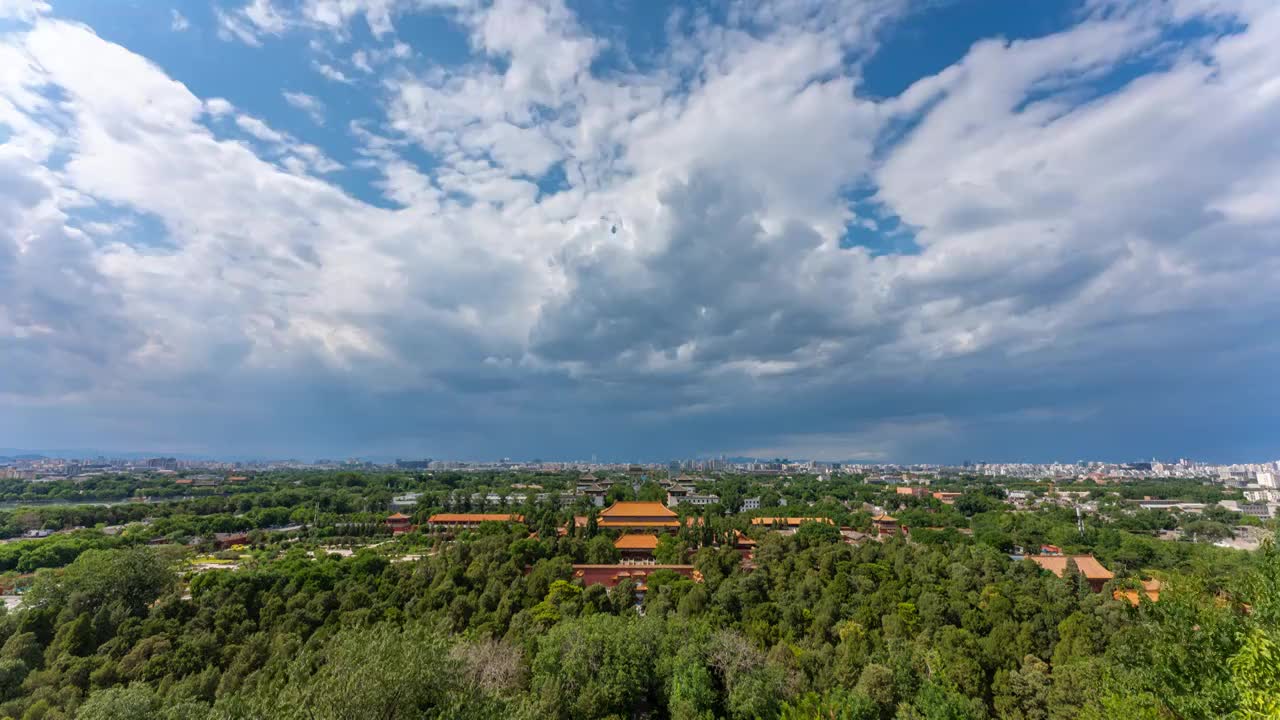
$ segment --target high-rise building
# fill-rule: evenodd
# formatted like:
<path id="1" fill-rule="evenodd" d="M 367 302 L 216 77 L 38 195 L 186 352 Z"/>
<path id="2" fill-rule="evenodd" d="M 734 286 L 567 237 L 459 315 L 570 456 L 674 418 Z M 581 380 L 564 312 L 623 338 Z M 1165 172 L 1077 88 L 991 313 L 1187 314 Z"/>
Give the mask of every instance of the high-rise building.
<path id="1" fill-rule="evenodd" d="M 1260 487 L 1271 489 L 1278 489 L 1276 474 L 1270 471 L 1261 471 L 1257 473 L 1257 482 Z"/>

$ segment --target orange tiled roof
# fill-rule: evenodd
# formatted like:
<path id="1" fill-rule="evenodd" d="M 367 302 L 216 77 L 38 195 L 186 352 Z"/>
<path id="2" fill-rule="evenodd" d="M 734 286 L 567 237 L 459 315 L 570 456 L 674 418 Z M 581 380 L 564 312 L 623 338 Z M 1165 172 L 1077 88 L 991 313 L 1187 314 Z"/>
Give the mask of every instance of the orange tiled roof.
<path id="1" fill-rule="evenodd" d="M 518 514 L 487 514 L 465 513 L 440 513 L 429 517 L 428 522 L 433 523 L 468 523 L 491 522 L 523 522 L 523 516 Z"/>
<path id="2" fill-rule="evenodd" d="M 653 550 L 657 548 L 658 544 L 658 539 L 657 535 L 637 533 L 631 533 L 620 536 L 614 543 L 615 548 L 622 550 Z"/>
<path id="3" fill-rule="evenodd" d="M 678 520 L 614 520 L 602 519 L 598 522 L 598 526 L 602 528 L 650 528 L 654 527 L 677 528 L 681 525 Z"/>
<path id="4" fill-rule="evenodd" d="M 819 517 L 758 517 L 751 520 L 753 525 L 778 525 L 797 526 L 805 522 L 817 522 L 835 525 L 831 518 Z"/>
<path id="5" fill-rule="evenodd" d="M 896 522 L 896 518 L 893 517 L 887 514 L 882 514 L 879 515 L 872 518 L 873 522 Z"/>
<path id="6" fill-rule="evenodd" d="M 1162 587 L 1162 583 L 1157 579 L 1141 581 L 1142 592 L 1150 600 L 1154 602 L 1158 601 Z M 1117 590 L 1113 592 L 1113 598 L 1117 600 L 1124 599 L 1129 601 L 1132 605 L 1136 606 L 1140 604 L 1140 598 L 1138 590 L 1127 589 L 1129 590 Z"/>
<path id="7" fill-rule="evenodd" d="M 410 519 L 410 517 L 401 513 L 397 512 L 387 517 L 387 520 L 406 520 Z"/>
<path id="8" fill-rule="evenodd" d="M 656 570 L 668 569 L 691 579 L 696 582 L 702 582 L 704 578 L 700 572 L 691 565 L 618 565 L 574 564 L 573 569 L 573 576 L 587 585 L 599 583 L 609 587 L 614 587 L 623 579 L 631 578 L 637 580 L 637 589 L 645 588 L 648 577 Z"/>
<path id="9" fill-rule="evenodd" d="M 1111 579 L 1114 575 L 1102 565 L 1092 555 L 1063 556 L 1040 556 L 1029 556 L 1030 559 L 1045 569 L 1060 577 L 1065 574 L 1068 561 L 1073 561 L 1080 572 L 1085 578 L 1093 580 Z"/>
<path id="10" fill-rule="evenodd" d="M 639 517 L 650 518 L 666 518 L 675 519 L 678 515 L 660 502 L 648 502 L 618 501 L 601 512 L 600 517 L 604 519 L 615 519 L 619 520 Z"/>

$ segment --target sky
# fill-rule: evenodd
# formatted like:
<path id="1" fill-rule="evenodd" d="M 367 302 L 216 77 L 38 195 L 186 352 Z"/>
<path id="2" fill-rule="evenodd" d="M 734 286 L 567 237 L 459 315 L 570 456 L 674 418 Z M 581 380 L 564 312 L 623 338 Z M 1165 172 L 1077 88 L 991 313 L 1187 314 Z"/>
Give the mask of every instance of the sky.
<path id="1" fill-rule="evenodd" d="M 1280 26 L 1275 0 L 770 0 L 662 3 L 654 0 L 67 0 L 0 0 L 0 447 L 164 452 L 234 457 L 390 457 L 654 460 L 725 455 L 895 462 L 1135 460 L 1149 457 L 1255 462 L 1280 457 Z"/>

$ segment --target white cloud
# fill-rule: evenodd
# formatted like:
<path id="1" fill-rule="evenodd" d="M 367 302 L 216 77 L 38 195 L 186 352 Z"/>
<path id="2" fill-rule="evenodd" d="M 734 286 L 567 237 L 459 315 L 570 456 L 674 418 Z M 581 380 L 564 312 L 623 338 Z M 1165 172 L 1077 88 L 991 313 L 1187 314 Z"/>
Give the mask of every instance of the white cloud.
<path id="1" fill-rule="evenodd" d="M 370 54 L 363 50 L 359 50 L 352 54 L 351 61 L 353 66 L 365 73 L 373 73 L 373 68 L 370 59 Z"/>
<path id="2" fill-rule="evenodd" d="M 343 30 L 353 16 L 362 15 L 365 19 L 371 32 L 377 37 L 381 37 L 393 30 L 392 16 L 396 0 L 306 0 L 302 11 L 305 17 L 312 22 L 335 30 Z"/>
<path id="3" fill-rule="evenodd" d="M 290 134 L 276 130 L 260 119 L 249 115 L 241 114 L 235 117 L 236 125 L 246 133 L 268 145 L 273 153 L 283 156 L 282 163 L 293 174 L 304 174 L 308 171 L 325 174 L 342 169 L 342 165 L 329 158 L 318 148 L 312 145 L 300 142 Z"/>
<path id="4" fill-rule="evenodd" d="M 263 32 L 277 35 L 283 33 L 287 25 L 284 17 L 273 5 L 271 0 L 252 0 L 241 9 L 240 13 L 252 23 L 255 27 Z"/>
<path id="5" fill-rule="evenodd" d="M 215 117 L 219 117 L 227 115 L 235 111 L 233 104 L 223 98 L 216 97 L 207 99 L 204 103 L 205 110 L 211 115 Z"/>
<path id="6" fill-rule="evenodd" d="M 0 0 L 0 18 L 13 19 L 25 22 L 32 22 L 40 15 L 50 12 L 51 5 L 43 0 Z"/>
<path id="7" fill-rule="evenodd" d="M 287 136 L 269 127 L 266 123 L 259 119 L 248 115 L 241 114 L 235 118 L 235 122 L 241 129 L 260 140 L 270 143 L 283 143 Z"/>
<path id="8" fill-rule="evenodd" d="M 190 22 L 185 16 L 176 9 L 171 9 L 171 29 L 175 32 L 184 32 L 190 28 Z"/>
<path id="9" fill-rule="evenodd" d="M 236 14 L 227 12 L 215 7 L 215 16 L 218 22 L 218 28 L 217 33 L 219 38 L 228 42 L 236 40 L 255 47 L 261 46 L 261 40 L 250 24 Z"/>
<path id="10" fill-rule="evenodd" d="M 289 28 L 289 20 L 273 5 L 272 0 L 250 0 L 247 4 L 233 11 L 226 11 L 220 8 L 215 8 L 215 14 L 218 20 L 220 37 L 225 40 L 235 39 L 253 46 L 260 46 L 264 35 L 280 36 Z"/>
<path id="11" fill-rule="evenodd" d="M 323 102 L 314 96 L 299 92 L 284 91 L 283 96 L 288 104 L 306 113 L 317 125 L 323 125 L 325 121 L 325 110 Z"/>
<path id="12" fill-rule="evenodd" d="M 339 69 L 327 63 L 316 61 L 312 64 L 316 71 L 326 78 L 332 81 L 344 84 L 351 84 L 355 82 Z"/>
<path id="13" fill-rule="evenodd" d="M 608 43 L 590 34 L 560 1 L 449 9 L 477 53 L 467 64 L 424 66 L 391 34 L 399 3 L 314 0 L 288 13 L 260 0 L 218 15 L 222 34 L 250 44 L 304 27 L 327 30 L 304 61 L 335 82 L 354 82 L 330 61 L 343 56 L 364 73 L 377 65 L 384 115 L 351 125 L 359 163 L 394 209 L 371 205 L 329 175 L 343 168 L 324 149 L 286 132 L 280 118 L 195 94 L 154 64 L 71 23 L 30 15 L 35 29 L 6 35 L 0 47 L 0 119 L 13 133 L 0 148 L 0 280 L 0 337 L 20 338 L 30 392 L 105 406 L 114 398 L 211 388 L 355 386 L 354 396 L 410 395 L 451 418 L 544 419 L 558 407 L 587 419 L 701 417 L 766 425 L 767 409 L 807 403 L 840 427 L 795 424 L 708 446 L 758 454 L 888 457 L 966 432 L 945 401 L 977 367 L 1030 382 L 1058 363 L 1110 373 L 1113 353 L 1149 358 L 1182 331 L 1229 339 L 1242 322 L 1274 316 L 1280 263 L 1271 246 L 1279 218 L 1266 200 L 1280 188 L 1280 160 L 1272 149 L 1280 92 L 1274 80 L 1280 12 L 1268 4 L 1244 5 L 1248 29 L 1181 50 L 1161 38 L 1173 16 L 1192 7 L 1110 14 L 1036 41 L 980 43 L 956 64 L 884 102 L 863 98 L 855 51 L 871 52 L 875 27 L 901 8 L 872 2 L 854 12 L 782 2 L 752 5 L 751 30 L 699 20 L 649 69 L 592 70 Z M 845 196 L 862 185 L 915 232 L 919 254 L 879 256 L 840 244 L 846 224 L 864 224 Z M 65 263 L 85 296 L 26 312 L 32 277 Z M 71 221 L 83 208 L 116 209 L 161 227 L 157 244 L 136 233 Z M 1161 59 L 1120 89 L 1093 98 L 1093 88 L 1120 64 Z M 375 47 L 329 53 L 355 17 L 384 38 Z M 325 105 L 313 95 L 287 91 L 285 101 L 321 124 Z M 893 147 L 878 147 L 887 126 L 913 128 Z M 96 321 L 124 340 L 114 344 L 86 330 Z M 919 388 L 913 407 L 896 407 L 893 394 Z M 557 167 L 564 183 L 540 188 L 536 182 Z"/>

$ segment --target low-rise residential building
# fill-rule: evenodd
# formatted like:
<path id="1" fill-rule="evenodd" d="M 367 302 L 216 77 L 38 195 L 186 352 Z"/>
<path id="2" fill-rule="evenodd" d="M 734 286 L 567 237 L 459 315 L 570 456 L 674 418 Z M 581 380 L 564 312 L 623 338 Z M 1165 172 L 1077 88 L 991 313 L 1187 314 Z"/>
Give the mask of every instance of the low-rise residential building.
<path id="1" fill-rule="evenodd" d="M 243 532 L 217 533 L 214 534 L 214 544 L 220 550 L 225 550 L 237 545 L 244 545 L 248 543 L 248 533 Z"/>
<path id="2" fill-rule="evenodd" d="M 1266 503 L 1243 503 L 1239 505 L 1239 513 L 1262 519 L 1269 519 L 1273 516 L 1272 506 Z"/>
<path id="3" fill-rule="evenodd" d="M 410 492 L 393 497 L 391 501 L 391 508 L 396 511 L 404 510 L 415 507 L 423 493 Z"/>
<path id="4" fill-rule="evenodd" d="M 1152 510 L 1176 510 L 1187 513 L 1201 514 L 1207 505 L 1204 503 L 1188 502 L 1173 500 L 1143 499 L 1143 501 L 1139 501 L 1138 505 L 1141 509 Z"/>
<path id="5" fill-rule="evenodd" d="M 681 501 L 693 506 L 701 507 L 720 502 L 719 496 L 712 494 L 705 495 L 699 494 L 689 494 Z"/>

